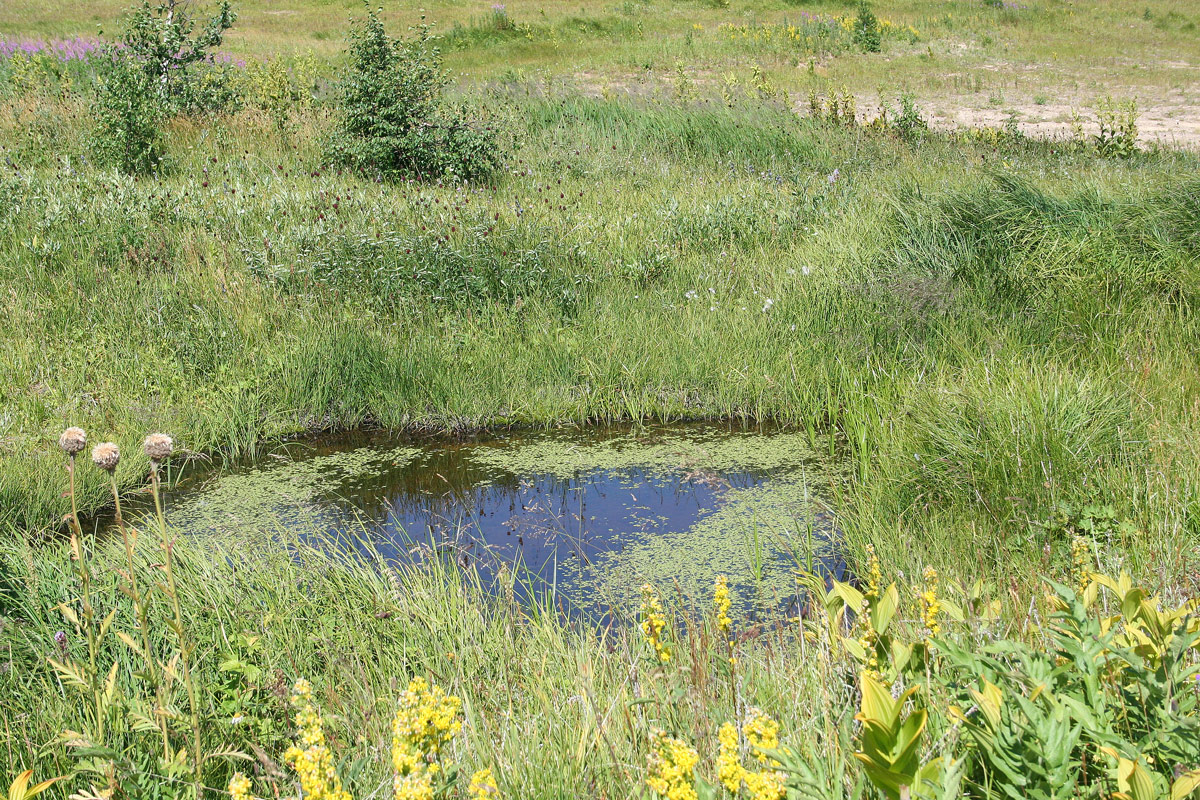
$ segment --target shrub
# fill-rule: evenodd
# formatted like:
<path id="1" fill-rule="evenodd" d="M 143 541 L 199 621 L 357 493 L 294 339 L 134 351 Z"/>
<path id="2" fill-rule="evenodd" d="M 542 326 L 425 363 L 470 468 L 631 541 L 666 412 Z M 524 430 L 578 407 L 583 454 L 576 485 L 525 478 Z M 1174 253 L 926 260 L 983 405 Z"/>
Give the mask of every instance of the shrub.
<path id="1" fill-rule="evenodd" d="M 163 157 L 161 126 L 166 117 L 174 112 L 236 108 L 241 103 L 227 65 L 217 65 L 210 50 L 219 45 L 235 18 L 228 1 L 224 1 L 200 33 L 194 34 L 195 22 L 178 0 L 171 0 L 154 7 L 147 0 L 132 9 L 116 45 L 105 47 L 98 63 L 97 93 L 92 107 L 97 123 L 93 145 L 99 161 L 115 165 L 127 172 L 149 172 L 160 167 Z"/>
<path id="2" fill-rule="evenodd" d="M 1136 103 L 1132 100 L 1125 102 L 1118 102 L 1106 97 L 1097 105 L 1096 114 L 1099 130 L 1095 138 L 1095 144 L 1098 155 L 1105 157 L 1129 157 L 1137 153 L 1137 139 L 1138 135 L 1137 122 L 1138 113 Z"/>
<path id="3" fill-rule="evenodd" d="M 389 38 L 377 14 L 371 11 L 364 22 L 352 29 L 349 53 L 351 64 L 341 90 L 341 119 L 329 148 L 332 161 L 392 177 L 476 179 L 493 172 L 502 163 L 502 150 L 495 128 L 472 123 L 464 109 L 452 106 L 442 97 L 448 78 L 428 25 L 420 27 L 412 41 Z"/>
<path id="4" fill-rule="evenodd" d="M 211 51 L 222 43 L 224 34 L 236 19 L 228 0 L 224 0 L 199 33 L 194 33 L 196 23 L 181 0 L 169 0 L 157 6 L 151 6 L 149 0 L 143 0 L 142 5 L 134 7 L 125 22 L 120 41 L 132 61 L 138 65 L 151 86 L 155 86 L 164 101 L 182 110 L 208 109 L 231 101 L 231 88 L 227 69 L 216 65 Z M 196 65 L 209 65 L 200 79 Z"/>
<path id="5" fill-rule="evenodd" d="M 115 166 L 125 172 L 133 173 L 154 171 L 162 164 L 163 156 L 161 125 L 167 113 L 157 89 L 145 71 L 124 51 L 109 47 L 103 72 L 99 78 L 93 107 L 98 126 L 93 134 L 93 147 L 98 161 Z"/>
<path id="6" fill-rule="evenodd" d="M 881 52 L 882 33 L 879 21 L 866 0 L 860 0 L 857 16 L 854 22 L 854 31 L 853 36 L 855 44 L 866 52 Z"/>

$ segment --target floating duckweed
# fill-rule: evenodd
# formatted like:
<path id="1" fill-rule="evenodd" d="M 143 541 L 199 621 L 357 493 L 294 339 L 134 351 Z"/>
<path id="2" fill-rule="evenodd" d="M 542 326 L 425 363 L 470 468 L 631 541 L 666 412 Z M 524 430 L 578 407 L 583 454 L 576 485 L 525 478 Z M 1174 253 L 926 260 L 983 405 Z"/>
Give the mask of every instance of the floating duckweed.
<path id="1" fill-rule="evenodd" d="M 362 475 L 394 468 L 417 457 L 421 452 L 418 448 L 402 447 L 387 449 L 363 447 L 352 450 L 296 460 L 263 463 L 246 470 L 220 476 L 205 487 L 203 491 L 185 497 L 170 509 L 170 521 L 175 527 L 193 532 L 227 522 L 243 527 L 273 529 L 298 511 L 317 512 L 320 500 L 339 499 L 353 492 L 348 486 Z"/>
<path id="2" fill-rule="evenodd" d="M 563 479 L 582 472 L 595 471 L 616 472 L 635 469 L 659 471 L 762 472 L 795 468 L 814 461 L 814 453 L 804 434 L 780 433 L 768 435 L 748 431 L 726 432 L 699 431 L 667 434 L 652 431 L 644 434 L 632 433 L 596 441 L 550 439 L 525 443 L 515 447 L 478 447 L 472 454 L 473 459 L 481 464 L 520 475 L 552 475 Z"/>
<path id="3" fill-rule="evenodd" d="M 728 488 L 719 507 L 684 530 L 628 533 L 630 544 L 619 550 L 610 550 L 594 554 L 589 565 L 568 564 L 560 566 L 577 585 L 585 586 L 614 603 L 629 603 L 641 582 L 667 586 L 676 581 L 686 595 L 701 599 L 719 574 L 726 573 L 752 577 L 753 588 L 759 599 L 770 601 L 789 597 L 794 590 L 793 574 L 798 561 L 802 563 L 810 553 L 817 559 L 828 556 L 830 522 L 819 514 L 806 481 L 794 476 L 780 477 L 767 484 L 745 488 Z M 809 523 L 814 524 L 813 541 L 809 537 Z"/>

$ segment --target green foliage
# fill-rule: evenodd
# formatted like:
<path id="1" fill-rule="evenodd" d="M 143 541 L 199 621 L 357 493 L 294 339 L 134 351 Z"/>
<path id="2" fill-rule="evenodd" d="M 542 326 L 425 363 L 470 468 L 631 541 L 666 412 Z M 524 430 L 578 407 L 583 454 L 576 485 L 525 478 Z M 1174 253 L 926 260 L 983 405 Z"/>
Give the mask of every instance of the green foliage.
<path id="1" fill-rule="evenodd" d="M 421 26 L 412 40 L 403 41 L 390 38 L 377 14 L 373 11 L 351 31 L 350 65 L 342 84 L 338 127 L 329 145 L 330 157 L 336 162 L 391 178 L 414 177 L 430 179 L 475 180 L 491 175 L 505 159 L 496 128 L 470 120 L 466 109 L 453 106 L 443 95 L 447 80 L 439 50 L 428 26 Z"/>
<path id="2" fill-rule="evenodd" d="M 873 11 L 868 0 L 859 0 L 857 15 L 854 21 L 853 39 L 855 44 L 865 52 L 872 53 L 877 53 L 881 51 L 882 39 L 882 32 L 880 23 Z"/>
<path id="3" fill-rule="evenodd" d="M 1069 540 L 1072 536 L 1082 534 L 1103 542 L 1111 542 L 1115 539 L 1123 542 L 1136 533 L 1136 526 L 1130 520 L 1120 517 L 1112 504 L 1098 500 L 1077 504 L 1063 502 L 1052 505 L 1048 518 L 1035 524 L 1061 540 Z"/>
<path id="4" fill-rule="evenodd" d="M 146 72 L 123 51 L 111 47 L 106 53 L 104 71 L 99 79 L 93 104 L 96 128 L 93 134 L 92 146 L 99 162 L 115 166 L 126 173 L 141 173 L 157 171 L 165 156 L 162 130 L 167 114 L 158 86 Z"/>
<path id="5" fill-rule="evenodd" d="M 1119 104 L 1110 97 L 1101 101 L 1096 110 L 1096 116 L 1099 129 L 1094 140 L 1097 153 L 1104 157 L 1112 157 L 1129 158 L 1137 152 L 1137 139 L 1138 135 L 1137 122 L 1138 114 L 1136 102 L 1131 100 Z"/>
<path id="6" fill-rule="evenodd" d="M 221 0 L 217 9 L 198 32 L 189 5 L 181 0 L 169 0 L 152 6 L 149 0 L 143 0 L 142 4 L 133 7 L 124 21 L 119 39 L 129 60 L 145 74 L 146 86 L 155 87 L 157 96 L 173 110 L 198 110 L 229 109 L 237 99 L 228 71 L 212 64 L 212 51 L 223 43 L 225 33 L 237 19 L 228 0 Z"/>
<path id="7" fill-rule="evenodd" d="M 92 144 L 99 160 L 132 174 L 158 171 L 165 156 L 161 129 L 167 117 L 178 112 L 236 109 L 241 102 L 228 67 L 212 64 L 210 51 L 221 44 L 224 33 L 236 19 L 227 0 L 199 33 L 194 33 L 195 23 L 184 4 L 174 0 L 155 6 L 144 0 L 142 4 L 134 7 L 124 22 L 118 45 L 104 47 L 99 65 L 92 113 L 97 122 Z"/>
<path id="8" fill-rule="evenodd" d="M 271 118 L 280 132 L 289 132 L 293 129 L 295 114 L 304 112 L 314 104 L 314 88 L 317 78 L 317 63 L 311 56 L 288 60 L 278 55 L 263 62 L 255 62 L 247 65 L 244 76 L 245 94 L 249 104 L 266 112 Z"/>

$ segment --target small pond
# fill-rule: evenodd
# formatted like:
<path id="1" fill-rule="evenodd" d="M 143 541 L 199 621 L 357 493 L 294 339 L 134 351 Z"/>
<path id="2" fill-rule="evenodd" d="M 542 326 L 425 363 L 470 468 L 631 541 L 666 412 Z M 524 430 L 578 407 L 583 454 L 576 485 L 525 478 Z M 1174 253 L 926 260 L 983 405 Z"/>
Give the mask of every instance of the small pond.
<path id="1" fill-rule="evenodd" d="M 479 569 L 486 582 L 501 568 L 517 570 L 526 597 L 553 592 L 555 603 L 583 610 L 612 608 L 635 599 L 643 582 L 707 603 L 715 575 L 726 574 L 751 613 L 772 613 L 794 600 L 796 566 L 836 575 L 842 571 L 831 514 L 825 502 L 833 475 L 828 460 L 813 452 L 806 434 L 717 424 L 594 428 L 494 434 L 462 440 L 405 437 L 365 432 L 331 435 L 283 445 L 250 463 L 185 477 L 165 494 L 167 524 L 187 535 L 245 536 L 253 531 L 331 534 L 343 542 L 404 561 L 440 555 Z"/>

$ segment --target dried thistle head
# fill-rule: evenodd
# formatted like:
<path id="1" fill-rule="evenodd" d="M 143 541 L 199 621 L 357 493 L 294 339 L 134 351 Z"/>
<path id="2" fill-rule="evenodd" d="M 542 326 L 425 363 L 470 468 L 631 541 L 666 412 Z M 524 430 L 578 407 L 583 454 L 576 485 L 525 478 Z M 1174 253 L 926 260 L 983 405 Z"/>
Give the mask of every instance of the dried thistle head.
<path id="1" fill-rule="evenodd" d="M 97 467 L 110 472 L 116 468 L 120 458 L 118 446 L 114 443 L 110 442 L 105 442 L 95 446 L 92 451 L 92 458 L 93 462 Z"/>
<path id="2" fill-rule="evenodd" d="M 154 462 L 160 462 L 170 457 L 173 451 L 173 441 L 170 436 L 160 433 L 152 433 L 147 436 L 144 441 L 144 450 L 147 456 Z"/>
<path id="3" fill-rule="evenodd" d="M 68 456 L 74 456 L 85 449 L 86 443 L 86 434 L 84 430 L 78 427 L 69 427 L 60 435 L 59 442 L 60 447 Z"/>

